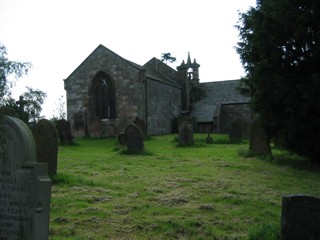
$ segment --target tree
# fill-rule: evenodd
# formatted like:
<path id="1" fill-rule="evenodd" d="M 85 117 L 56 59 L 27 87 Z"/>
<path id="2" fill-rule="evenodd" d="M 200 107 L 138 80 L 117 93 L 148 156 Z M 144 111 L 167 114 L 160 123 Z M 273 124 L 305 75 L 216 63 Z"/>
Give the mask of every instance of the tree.
<path id="1" fill-rule="evenodd" d="M 0 106 L 4 104 L 6 99 L 10 97 L 11 93 L 10 88 L 12 88 L 14 85 L 17 79 L 28 73 L 28 71 L 31 67 L 31 63 L 27 62 L 22 62 L 12 61 L 7 58 L 7 50 L 5 46 L 0 42 Z M 13 80 L 9 78 L 10 75 L 14 75 L 14 79 Z"/>
<path id="2" fill-rule="evenodd" d="M 24 109 L 26 113 L 28 113 L 29 118 L 29 122 L 31 120 L 34 122 L 38 121 L 38 120 L 43 117 L 40 115 L 42 110 L 42 103 L 43 105 L 45 99 L 47 96 L 47 94 L 42 91 L 37 89 L 33 89 L 30 87 L 26 87 L 27 89 L 27 91 L 22 94 L 24 100 L 27 102 Z"/>
<path id="3" fill-rule="evenodd" d="M 171 56 L 171 53 L 162 53 L 161 56 L 161 60 L 162 62 L 165 61 L 167 65 L 167 61 L 170 61 L 168 62 L 172 63 L 176 61 L 176 58 Z"/>
<path id="4" fill-rule="evenodd" d="M 240 19 L 237 27 L 240 37 L 237 50 L 247 75 L 241 79 L 241 92 L 250 96 L 252 108 L 262 120 L 270 138 L 276 135 L 280 130 L 285 133 L 285 142 L 287 149 L 320 162 L 320 149 L 318 145 L 320 138 L 320 101 L 318 97 L 320 89 L 320 0 L 267 0 L 259 1 L 256 8 L 251 8 L 246 12 L 240 14 Z"/>

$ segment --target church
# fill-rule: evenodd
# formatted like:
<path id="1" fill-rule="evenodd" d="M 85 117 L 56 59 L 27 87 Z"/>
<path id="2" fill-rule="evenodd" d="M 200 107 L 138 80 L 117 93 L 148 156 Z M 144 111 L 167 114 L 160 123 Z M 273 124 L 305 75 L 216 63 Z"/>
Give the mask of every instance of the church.
<path id="1" fill-rule="evenodd" d="M 123 58 L 103 45 L 99 45 L 64 81 L 64 87 L 66 91 L 67 103 L 67 117 L 75 137 L 81 137 L 85 136 L 94 137 L 117 136 L 124 131 L 127 126 L 132 123 L 137 124 L 145 135 L 156 135 L 172 133 L 176 131 L 176 119 L 183 115 L 190 115 L 194 120 L 194 129 L 199 132 L 207 132 L 228 133 L 230 124 L 234 121 L 240 121 L 245 133 L 252 119 L 252 115 L 248 105 L 249 99 L 241 95 L 238 90 L 239 80 L 200 83 L 199 74 L 199 64 L 195 61 L 191 61 L 189 54 L 187 61 L 180 64 L 176 70 L 156 58 L 152 58 L 142 66 Z M 190 106 L 190 90 L 195 84 L 200 86 L 205 92 L 205 98 L 193 104 L 191 111 Z"/>

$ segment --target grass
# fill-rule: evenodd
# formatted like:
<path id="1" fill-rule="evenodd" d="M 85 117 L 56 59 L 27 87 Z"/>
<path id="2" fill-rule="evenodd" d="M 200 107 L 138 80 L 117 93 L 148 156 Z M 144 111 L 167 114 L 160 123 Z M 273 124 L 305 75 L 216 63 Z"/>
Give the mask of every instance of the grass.
<path id="1" fill-rule="evenodd" d="M 58 175 L 53 179 L 50 220 L 50 240 L 80 239 L 226 239 L 264 239 L 260 236 L 276 236 L 280 228 L 281 200 L 283 195 L 301 193 L 320 196 L 320 172 L 303 159 L 283 151 L 273 149 L 273 158 L 263 158 L 238 154 L 248 148 L 248 143 L 230 144 L 226 135 L 213 135 L 214 144 L 205 144 L 206 134 L 196 134 L 194 147 L 178 147 L 175 135 L 167 135 L 148 138 L 145 142 L 146 153 L 140 154 L 128 154 L 116 144 L 116 139 L 77 139 L 75 146 L 59 146 Z"/>

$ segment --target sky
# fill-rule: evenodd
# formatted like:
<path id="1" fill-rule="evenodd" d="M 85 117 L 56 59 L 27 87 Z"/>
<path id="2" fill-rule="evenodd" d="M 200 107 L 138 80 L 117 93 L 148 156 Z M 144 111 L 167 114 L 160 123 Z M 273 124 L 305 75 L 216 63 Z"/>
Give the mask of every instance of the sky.
<path id="1" fill-rule="evenodd" d="M 245 74 L 238 55 L 235 50 L 238 40 L 239 31 L 234 27 L 239 21 L 239 12 L 246 12 L 250 6 L 255 6 L 256 0 L 232 0 L 224 1 L 202 0 L 164 0 L 160 1 L 146 0 L 0 0 L 0 42 L 7 47 L 7 57 L 11 60 L 26 62 L 31 62 L 32 66 L 27 76 L 20 78 L 13 90 L 13 97 L 17 99 L 29 86 L 47 93 L 42 114 L 49 118 L 58 114 L 59 98 L 65 99 L 65 93 L 63 82 L 100 43 L 124 58 L 138 64 L 142 65 L 154 57 L 161 59 L 161 53 L 169 53 L 178 60 L 173 64 L 169 65 L 174 68 L 187 58 L 189 51 L 192 61 L 194 57 L 199 65 L 200 82 L 206 82 L 238 79 Z"/>

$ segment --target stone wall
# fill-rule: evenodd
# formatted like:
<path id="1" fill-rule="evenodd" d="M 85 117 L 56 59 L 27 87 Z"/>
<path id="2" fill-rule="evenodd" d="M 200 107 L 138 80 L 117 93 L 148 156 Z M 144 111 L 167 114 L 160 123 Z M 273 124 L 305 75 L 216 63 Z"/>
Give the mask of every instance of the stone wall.
<path id="1" fill-rule="evenodd" d="M 158 81 L 150 79 L 148 79 L 146 84 L 147 86 L 147 127 L 148 125 L 147 133 L 150 135 L 155 135 L 171 133 L 172 129 L 172 121 L 179 115 L 180 111 L 180 88 Z"/>
<path id="2" fill-rule="evenodd" d="M 67 115 L 72 127 L 74 127 L 74 115 L 83 116 L 83 123 L 84 125 L 88 124 L 93 116 L 93 95 L 91 92 L 91 85 L 94 78 L 99 72 L 104 72 L 114 83 L 116 93 L 116 119 L 106 123 L 102 122 L 104 135 L 112 135 L 119 132 L 124 127 L 134 120 L 136 116 L 143 118 L 145 110 L 144 111 L 145 104 L 143 104 L 145 98 L 144 93 L 144 84 L 140 73 L 141 69 L 136 65 L 128 61 L 101 45 L 99 45 L 82 63 L 65 81 L 65 89 L 67 92 Z M 74 131 L 77 137 L 88 135 L 84 129 L 88 129 L 85 125 L 82 131 Z"/>

